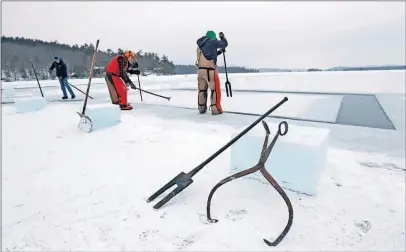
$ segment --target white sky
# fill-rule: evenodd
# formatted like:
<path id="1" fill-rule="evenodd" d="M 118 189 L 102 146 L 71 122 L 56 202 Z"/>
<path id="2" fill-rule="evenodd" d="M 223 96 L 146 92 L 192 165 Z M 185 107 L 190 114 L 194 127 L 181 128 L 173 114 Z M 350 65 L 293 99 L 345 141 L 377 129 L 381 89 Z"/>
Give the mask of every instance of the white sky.
<path id="1" fill-rule="evenodd" d="M 223 31 L 229 42 L 227 53 L 227 65 L 237 65 L 249 67 L 304 68 L 316 67 L 323 68 L 338 66 L 379 65 L 386 64 L 405 64 L 405 2 L 244 2 L 112 2 L 47 2 L 2 2 L 2 34 L 8 36 L 21 36 L 49 41 L 54 40 L 69 44 L 95 43 L 99 38 L 101 50 L 117 48 L 158 52 L 160 56 L 164 53 L 177 64 L 194 64 L 196 53 L 196 40 L 209 29 L 213 30 L 217 33 Z M 218 64 L 223 64 L 221 57 Z"/>

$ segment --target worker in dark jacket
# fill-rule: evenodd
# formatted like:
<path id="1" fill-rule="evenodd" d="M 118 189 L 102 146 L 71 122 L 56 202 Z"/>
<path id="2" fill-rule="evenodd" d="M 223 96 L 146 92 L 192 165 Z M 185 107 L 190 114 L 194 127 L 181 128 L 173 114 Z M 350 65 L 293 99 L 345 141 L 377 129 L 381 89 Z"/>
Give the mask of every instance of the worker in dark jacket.
<path id="1" fill-rule="evenodd" d="M 213 31 L 207 31 L 206 35 L 197 40 L 198 49 L 197 47 L 197 56 L 196 65 L 198 68 L 198 109 L 200 114 L 206 113 L 207 109 L 207 98 L 208 96 L 207 91 L 209 87 L 211 91 L 211 109 L 212 115 L 222 114 L 223 112 L 221 105 L 221 93 L 219 77 L 216 69 L 217 67 L 217 56 L 224 52 L 225 48 L 228 46 L 228 42 L 221 31 L 219 34 L 220 40 L 217 40 L 216 35 Z"/>
<path id="2" fill-rule="evenodd" d="M 68 82 L 68 75 L 67 66 L 65 62 L 63 61 L 61 57 L 55 56 L 54 61 L 49 69 L 50 73 L 55 67 L 56 72 L 56 76 L 58 77 L 63 95 L 62 99 L 67 99 L 68 97 L 66 91 L 67 88 L 71 96 L 71 100 L 75 98 L 75 95 Z"/>

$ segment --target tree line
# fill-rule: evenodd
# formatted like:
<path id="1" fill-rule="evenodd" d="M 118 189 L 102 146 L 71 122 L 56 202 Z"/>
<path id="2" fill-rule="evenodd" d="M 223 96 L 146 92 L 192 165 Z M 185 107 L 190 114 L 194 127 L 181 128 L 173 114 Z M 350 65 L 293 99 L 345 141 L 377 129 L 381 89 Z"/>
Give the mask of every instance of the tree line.
<path id="1" fill-rule="evenodd" d="M 1 36 L 1 57 L 2 79 L 7 79 L 16 80 L 23 79 L 27 80 L 35 78 L 31 63 L 32 61 L 39 79 L 48 79 L 53 78 L 48 70 L 53 60 L 54 56 L 60 56 L 67 63 L 69 75 L 74 78 L 87 78 L 89 74 L 91 62 L 95 46 L 92 42 L 81 45 L 76 44 L 72 45 L 61 43 L 57 41 L 45 41 L 21 37 L 13 37 Z M 193 65 L 177 65 L 165 55 L 160 56 L 154 52 L 144 52 L 140 49 L 136 54 L 139 64 L 139 68 L 143 75 L 153 74 L 162 75 L 191 74 L 196 74 L 196 67 Z M 108 49 L 105 51 L 98 49 L 96 57 L 94 76 L 100 78 L 105 67 L 112 57 L 123 52 L 122 47 L 116 50 Z M 238 67 L 232 66 L 227 68 L 228 72 L 232 73 L 247 72 L 258 72 L 258 69 L 247 69 L 243 67 Z M 219 71 L 224 73 L 224 68 L 220 67 Z"/>

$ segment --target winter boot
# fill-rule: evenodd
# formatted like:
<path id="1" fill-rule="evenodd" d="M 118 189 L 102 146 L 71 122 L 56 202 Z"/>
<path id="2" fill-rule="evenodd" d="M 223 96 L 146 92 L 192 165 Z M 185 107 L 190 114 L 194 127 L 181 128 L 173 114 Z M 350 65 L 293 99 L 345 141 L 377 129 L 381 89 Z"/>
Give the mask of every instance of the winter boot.
<path id="1" fill-rule="evenodd" d="M 198 108 L 200 114 L 203 114 L 207 112 L 207 106 L 205 105 L 199 105 Z"/>
<path id="2" fill-rule="evenodd" d="M 212 115 L 218 115 L 223 114 L 223 111 L 218 109 L 216 105 L 211 105 L 210 110 L 211 108 Z"/>
<path id="3" fill-rule="evenodd" d="M 123 110 L 131 110 L 134 108 L 129 104 L 125 104 L 127 105 L 120 105 L 120 109 Z"/>

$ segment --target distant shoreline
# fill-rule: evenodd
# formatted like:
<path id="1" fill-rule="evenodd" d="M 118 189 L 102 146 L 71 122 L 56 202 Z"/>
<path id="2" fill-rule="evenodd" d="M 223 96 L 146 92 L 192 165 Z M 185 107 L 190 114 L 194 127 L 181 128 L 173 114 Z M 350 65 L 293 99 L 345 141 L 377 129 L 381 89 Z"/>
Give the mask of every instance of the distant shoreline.
<path id="1" fill-rule="evenodd" d="M 261 73 L 266 72 L 310 72 L 331 71 L 361 71 L 382 70 L 406 70 L 406 65 L 382 65 L 380 66 L 369 66 L 347 67 L 336 67 L 325 69 L 312 68 L 308 69 L 291 69 L 269 68 L 259 68 L 259 72 Z"/>

